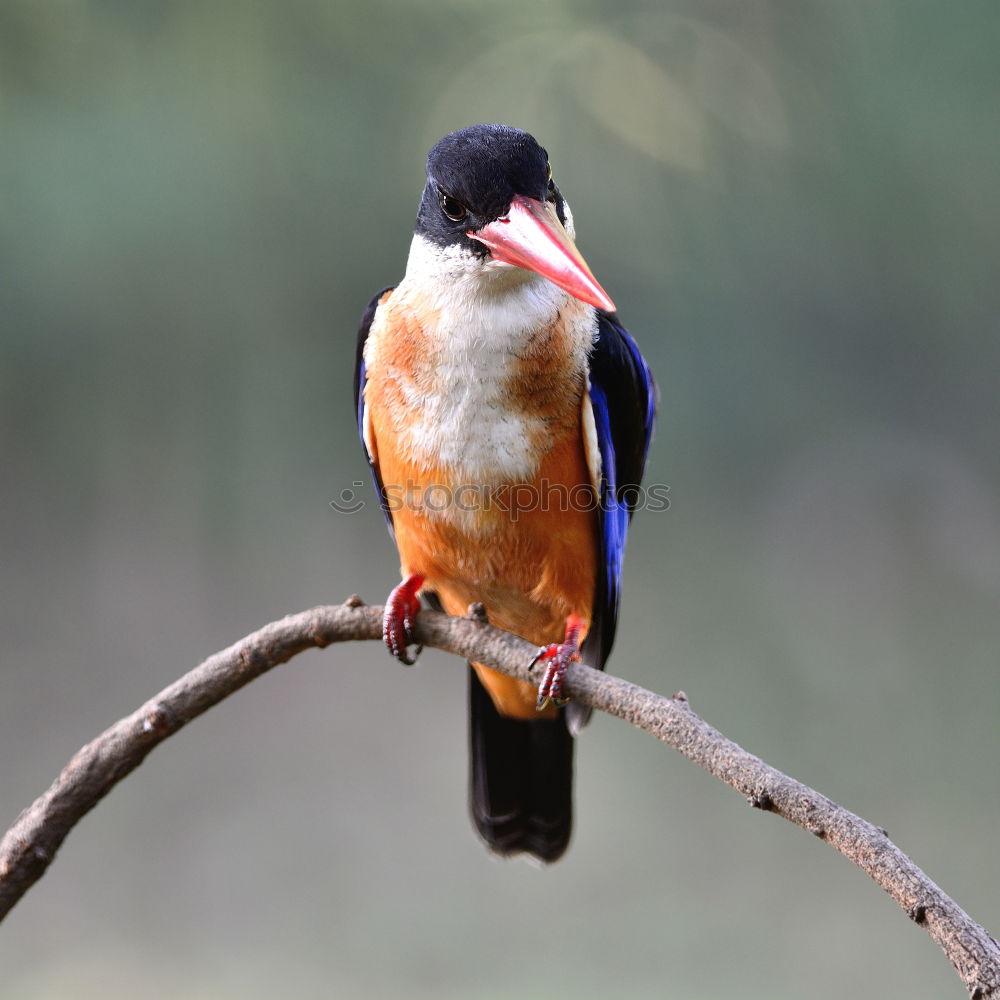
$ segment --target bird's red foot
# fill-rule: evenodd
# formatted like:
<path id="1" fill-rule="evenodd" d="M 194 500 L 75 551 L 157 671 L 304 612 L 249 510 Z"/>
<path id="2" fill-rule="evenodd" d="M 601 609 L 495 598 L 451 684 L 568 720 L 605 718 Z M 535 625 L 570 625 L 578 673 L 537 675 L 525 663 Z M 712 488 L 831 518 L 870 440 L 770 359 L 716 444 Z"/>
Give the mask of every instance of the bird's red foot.
<path id="1" fill-rule="evenodd" d="M 550 703 L 559 706 L 566 704 L 569 699 L 563 696 L 563 685 L 569 663 L 580 661 L 579 635 L 583 625 L 582 620 L 574 613 L 567 618 L 565 637 L 563 643 L 540 647 L 529 667 L 540 661 L 547 661 L 544 675 L 539 687 L 535 710 L 543 711 Z"/>
<path id="2" fill-rule="evenodd" d="M 420 608 L 420 602 L 417 594 L 424 582 L 424 577 L 418 574 L 411 574 L 391 591 L 385 605 L 383 621 L 383 640 L 390 653 L 404 665 L 413 665 L 423 648 L 418 645 L 412 659 L 408 654 L 408 645 L 413 642 L 413 620 Z"/>

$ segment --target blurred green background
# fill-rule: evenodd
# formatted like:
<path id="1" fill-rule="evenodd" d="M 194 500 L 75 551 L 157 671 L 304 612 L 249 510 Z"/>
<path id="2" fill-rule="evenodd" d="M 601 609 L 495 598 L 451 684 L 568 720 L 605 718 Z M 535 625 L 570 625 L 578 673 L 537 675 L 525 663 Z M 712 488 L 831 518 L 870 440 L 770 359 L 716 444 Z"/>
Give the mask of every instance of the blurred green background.
<path id="1" fill-rule="evenodd" d="M 1000 7 L 990 2 L 630 0 L 221 1 L 5 0 L 0 4 L 0 399 L 3 405 L 0 728 L 0 827 L 12 822 L 79 746 L 211 652 L 283 613 L 360 594 L 379 603 L 396 580 L 396 559 L 376 509 L 337 515 L 328 502 L 366 477 L 349 403 L 356 322 L 370 295 L 402 274 L 427 148 L 446 131 L 476 121 L 504 120 L 536 133 L 575 212 L 581 249 L 645 350 L 662 388 L 662 409 L 648 479 L 671 486 L 672 509 L 637 517 L 630 546 L 620 639 L 610 669 L 666 694 L 684 688 L 695 709 L 746 747 L 879 825 L 985 926 L 1000 930 L 1000 676 L 1000 408 L 998 126 Z M 489 859 L 465 818 L 465 668 L 439 653 L 404 671 L 372 644 L 308 654 L 253 685 L 163 746 L 71 835 L 52 870 L 16 908 L 0 933 L 0 996 L 7 998 L 545 998 L 963 996 L 945 958 L 872 883 L 827 847 L 745 803 L 683 759 L 616 721 L 597 717 L 578 744 L 578 829 L 569 856 L 549 870 Z"/>

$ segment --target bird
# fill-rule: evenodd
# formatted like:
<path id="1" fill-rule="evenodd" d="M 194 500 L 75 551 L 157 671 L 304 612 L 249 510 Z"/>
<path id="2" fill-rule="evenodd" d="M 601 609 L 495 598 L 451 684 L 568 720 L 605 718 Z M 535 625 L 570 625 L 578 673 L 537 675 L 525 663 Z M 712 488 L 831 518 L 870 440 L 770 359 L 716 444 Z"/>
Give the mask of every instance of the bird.
<path id="1" fill-rule="evenodd" d="M 360 437 L 390 534 L 399 552 L 401 580 L 386 601 L 382 635 L 392 656 L 409 664 L 414 622 L 422 603 L 456 616 L 480 604 L 490 623 L 530 640 L 545 671 L 539 688 L 473 662 L 469 664 L 470 811 L 476 830 L 494 854 L 553 862 L 565 852 L 572 829 L 573 740 L 589 716 L 589 708 L 564 698 L 563 681 L 570 663 L 580 661 L 603 670 L 616 634 L 626 533 L 638 502 L 657 404 L 657 387 L 639 348 L 576 247 L 573 215 L 552 174 L 548 153 L 532 135 L 507 124 L 476 124 L 445 135 L 431 150 L 404 277 L 372 298 L 360 323 L 355 370 L 355 404 Z"/>

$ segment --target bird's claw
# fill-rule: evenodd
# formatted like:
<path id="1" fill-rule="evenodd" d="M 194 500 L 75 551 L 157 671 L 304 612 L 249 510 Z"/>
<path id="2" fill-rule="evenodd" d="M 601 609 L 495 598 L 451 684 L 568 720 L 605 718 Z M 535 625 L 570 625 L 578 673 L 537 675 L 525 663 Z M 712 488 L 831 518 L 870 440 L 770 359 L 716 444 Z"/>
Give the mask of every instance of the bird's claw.
<path id="1" fill-rule="evenodd" d="M 383 640 L 391 655 L 404 665 L 413 665 L 422 650 L 422 646 L 417 646 L 412 659 L 408 653 L 408 647 L 413 641 L 414 618 L 420 609 L 420 602 L 417 594 L 424 582 L 424 577 L 418 574 L 411 574 L 393 589 L 386 602 L 383 619 Z"/>
<path id="2" fill-rule="evenodd" d="M 548 660 L 539 688 L 535 706 L 537 711 L 542 711 L 551 704 L 560 707 L 570 700 L 563 696 L 563 686 L 568 664 L 573 659 L 579 659 L 579 655 L 573 651 L 567 652 L 569 648 L 562 644 L 552 644 L 546 647 L 541 647 L 532 662 L 532 666 L 541 660 Z"/>
<path id="3" fill-rule="evenodd" d="M 541 646 L 529 665 L 529 669 L 541 661 L 546 661 L 545 670 L 539 686 L 536 702 L 536 711 L 542 711 L 551 704 L 557 707 L 565 705 L 570 699 L 563 694 L 563 687 L 569 663 L 580 661 L 579 633 L 582 627 L 582 621 L 575 614 L 568 617 L 564 643 Z"/>

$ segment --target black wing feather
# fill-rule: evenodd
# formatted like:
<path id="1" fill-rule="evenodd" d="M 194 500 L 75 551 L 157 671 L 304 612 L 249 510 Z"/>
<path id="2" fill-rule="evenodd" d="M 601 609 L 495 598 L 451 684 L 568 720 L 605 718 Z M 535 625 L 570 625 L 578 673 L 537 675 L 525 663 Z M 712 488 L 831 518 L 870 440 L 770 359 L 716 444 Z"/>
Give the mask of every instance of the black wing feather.
<path id="1" fill-rule="evenodd" d="M 383 289 L 373 297 L 363 313 L 358 332 L 354 382 L 354 404 L 359 436 L 368 461 L 373 481 L 390 534 L 393 535 L 393 526 L 391 513 L 384 485 L 378 467 L 377 460 L 368 451 L 364 435 L 364 425 L 365 407 L 363 390 L 366 378 L 364 356 L 364 348 L 381 298 L 395 286 L 390 286 Z"/>

